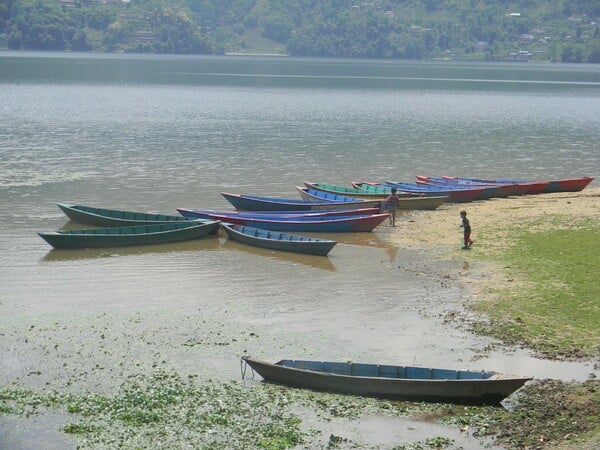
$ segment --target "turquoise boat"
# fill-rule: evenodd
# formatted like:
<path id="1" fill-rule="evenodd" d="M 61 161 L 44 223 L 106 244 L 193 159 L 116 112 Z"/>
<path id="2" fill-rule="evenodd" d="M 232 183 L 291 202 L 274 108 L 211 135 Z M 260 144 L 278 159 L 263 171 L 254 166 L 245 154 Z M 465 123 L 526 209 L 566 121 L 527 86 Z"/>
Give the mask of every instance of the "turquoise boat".
<path id="1" fill-rule="evenodd" d="M 178 215 L 171 215 L 126 211 L 101 208 L 92 207 L 88 206 L 59 203 L 57 205 L 67 216 L 71 220 L 75 222 L 95 226 L 105 227 L 120 226 L 129 226 L 175 222 L 180 222 L 188 220 Z"/>
<path id="2" fill-rule="evenodd" d="M 210 221 L 204 221 L 187 220 L 178 222 L 158 224 L 73 230 L 42 233 L 38 233 L 40 237 L 53 247 L 59 249 L 74 249 L 132 246 L 170 243 L 201 238 L 217 231 L 220 223 L 218 220 Z"/>
<path id="3" fill-rule="evenodd" d="M 249 245 L 274 250 L 322 256 L 326 256 L 337 243 L 336 241 L 316 238 L 286 233 L 239 225 L 223 223 L 222 226 L 230 239 Z"/>

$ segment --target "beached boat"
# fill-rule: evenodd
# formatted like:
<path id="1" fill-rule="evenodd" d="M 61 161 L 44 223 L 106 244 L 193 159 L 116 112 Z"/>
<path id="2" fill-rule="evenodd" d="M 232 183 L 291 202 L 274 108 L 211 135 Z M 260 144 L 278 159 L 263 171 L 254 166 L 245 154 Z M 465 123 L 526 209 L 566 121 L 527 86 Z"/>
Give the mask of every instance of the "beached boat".
<path id="1" fill-rule="evenodd" d="M 549 184 L 541 193 L 567 192 L 578 192 L 582 190 L 590 184 L 594 179 L 593 177 L 582 177 L 580 178 L 567 179 L 553 180 L 548 180 Z"/>
<path id="2" fill-rule="evenodd" d="M 230 239 L 252 246 L 281 251 L 322 256 L 326 256 L 336 244 L 336 241 L 296 235 L 233 224 L 224 223 L 222 227 Z"/>
<path id="3" fill-rule="evenodd" d="M 274 211 L 278 212 L 297 211 L 312 211 L 342 209 L 346 210 L 351 209 L 358 209 L 374 207 L 379 208 L 381 202 L 375 201 L 370 202 L 348 197 L 341 197 L 335 200 L 323 199 L 308 199 L 304 200 L 274 197 L 270 197 L 251 195 L 234 194 L 221 192 L 221 195 L 238 210 L 249 211 Z"/>
<path id="4" fill-rule="evenodd" d="M 54 248 L 67 249 L 95 248 L 129 246 L 169 243 L 202 238 L 218 230 L 220 222 L 215 220 L 210 221 L 200 220 L 186 220 L 184 221 L 144 225 L 85 229 L 42 233 L 38 233 L 44 240 Z"/>
<path id="5" fill-rule="evenodd" d="M 250 211 L 228 210 L 206 210 L 200 209 L 178 208 L 178 212 L 184 217 L 192 219 L 213 219 L 218 217 L 220 221 L 222 217 L 230 216 L 237 218 L 259 219 L 263 218 L 272 219 L 310 218 L 343 216 L 362 215 L 375 214 L 379 213 L 379 208 L 369 208 L 342 210 L 288 211 L 283 212 L 277 211 Z"/>
<path id="6" fill-rule="evenodd" d="M 385 201 L 391 192 L 391 188 L 387 188 L 376 186 L 365 186 L 365 189 L 355 186 L 350 188 L 326 184 L 305 182 L 306 188 L 316 191 L 322 191 L 327 193 L 359 198 L 364 198 L 377 199 L 381 201 Z M 446 195 L 421 195 L 413 193 L 398 192 L 399 198 L 398 210 L 434 210 L 449 199 Z"/>
<path id="7" fill-rule="evenodd" d="M 265 380 L 293 387 L 314 389 L 314 390 L 410 401 L 443 402 L 462 404 L 489 404 L 496 405 L 524 385 L 531 378 L 503 374 L 495 372 L 484 372 L 387 365 L 344 362 L 311 361 L 299 360 L 281 360 L 275 363 L 260 360 L 250 357 L 241 357 L 245 362 Z"/>
<path id="8" fill-rule="evenodd" d="M 103 227 L 120 226 L 129 226 L 175 222 L 181 222 L 187 219 L 177 215 L 170 215 L 128 211 L 116 210 L 79 205 L 59 203 L 57 205 L 67 216 L 72 221 L 84 224 Z"/>
<path id="9" fill-rule="evenodd" d="M 502 180 L 469 178 L 449 177 L 446 176 L 445 179 L 454 179 L 474 181 L 483 183 L 500 184 L 521 183 L 519 184 L 528 183 L 535 185 L 545 185 L 537 192 L 527 192 L 530 193 L 543 193 L 566 192 L 577 192 L 582 190 L 590 184 L 595 179 L 592 177 L 583 177 L 566 179 L 548 180 L 516 180 L 506 179 Z"/>
<path id="10" fill-rule="evenodd" d="M 334 216 L 304 217 L 272 217 L 265 215 L 265 217 L 246 217 L 234 214 L 212 214 L 211 217 L 224 222 L 264 229 L 273 231 L 296 232 L 370 232 L 376 227 L 389 217 L 389 214 L 384 214 L 350 215 Z M 177 211 L 185 217 L 194 218 L 196 213 L 192 210 L 178 207 Z"/>
<path id="11" fill-rule="evenodd" d="M 305 187 L 309 189 L 343 196 L 358 199 L 365 199 L 378 200 L 382 201 L 386 199 L 390 192 L 386 189 L 375 188 L 368 192 L 355 186 L 349 187 L 328 184 L 324 183 L 304 182 Z M 409 197 L 414 197 L 414 195 L 410 193 Z"/>
<path id="12" fill-rule="evenodd" d="M 435 177 L 416 175 L 417 182 L 449 186 L 485 187 L 490 186 L 506 186 L 509 191 L 505 193 L 512 195 L 528 195 L 537 194 L 541 192 L 548 186 L 549 182 L 535 181 L 519 181 L 521 182 L 507 180 L 503 181 L 494 182 L 490 180 L 464 178 L 460 177 L 450 177 L 446 176 L 440 177 Z"/>
<path id="13" fill-rule="evenodd" d="M 302 186 L 295 186 L 302 199 L 309 201 L 327 201 L 331 202 L 342 201 L 357 201 L 369 206 L 367 207 L 381 207 L 382 199 L 364 200 L 330 192 L 313 189 Z"/>
<path id="14" fill-rule="evenodd" d="M 469 189 L 482 187 L 487 189 L 486 194 L 491 198 L 505 198 L 510 196 L 523 195 L 528 189 L 528 187 L 517 183 L 495 184 L 474 184 L 470 183 L 449 181 L 442 177 L 432 177 L 424 179 L 417 179 L 415 183 L 430 186 L 439 186 L 444 188 L 459 189 Z"/>
<path id="15" fill-rule="evenodd" d="M 377 187 L 383 188 L 389 191 L 394 187 L 399 190 L 407 192 L 419 193 L 427 195 L 447 196 L 447 201 L 454 203 L 470 202 L 477 200 L 490 199 L 490 195 L 488 187 L 461 188 L 461 189 L 438 186 L 421 185 L 416 183 L 410 183 L 386 181 Z M 356 184 L 363 189 L 369 190 L 371 184 L 363 182 L 362 184 Z"/>

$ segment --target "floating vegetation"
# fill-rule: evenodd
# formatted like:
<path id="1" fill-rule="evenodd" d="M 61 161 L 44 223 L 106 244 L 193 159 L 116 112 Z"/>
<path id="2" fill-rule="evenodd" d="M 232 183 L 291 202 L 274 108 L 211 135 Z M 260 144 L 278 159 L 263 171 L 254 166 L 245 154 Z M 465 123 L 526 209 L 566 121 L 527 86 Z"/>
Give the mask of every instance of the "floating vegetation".
<path id="1" fill-rule="evenodd" d="M 200 384 L 190 379 L 185 380 L 175 374 L 160 370 L 148 376 L 140 374 L 130 377 L 114 396 L 61 394 L 54 392 L 40 394 L 31 390 L 16 388 L 5 388 L 0 391 L 0 412 L 28 416 L 39 413 L 42 407 L 63 409 L 74 417 L 64 428 L 64 432 L 82 437 L 79 448 L 92 448 L 117 446 L 121 448 L 145 447 L 151 442 L 161 442 L 163 446 L 179 448 L 190 444 L 216 448 L 227 444 L 227 448 L 247 448 L 249 442 L 264 449 L 281 449 L 293 447 L 303 442 L 305 432 L 300 431 L 300 419 L 287 411 L 286 406 L 294 402 L 295 394 L 270 385 L 246 386 L 238 382 L 229 382 Z M 306 398 L 314 406 L 337 411 L 336 416 L 354 416 L 361 402 L 351 402 L 343 408 L 339 402 L 322 402 L 317 404 Z"/>
<path id="2" fill-rule="evenodd" d="M 78 439 L 78 448 L 145 448 L 149 447 L 180 448 L 191 445 L 195 448 L 245 448 L 249 446 L 273 450 L 290 448 L 303 444 L 309 445 L 315 437 L 319 438 L 319 431 L 302 428 L 302 421 L 295 412 L 300 408 L 308 408 L 327 420 L 339 419 L 352 420 L 368 415 L 405 416 L 409 413 L 432 417 L 443 411 L 445 405 L 425 404 L 414 404 L 293 389 L 264 383 L 198 381 L 195 377 L 185 377 L 158 368 L 154 373 L 131 375 L 112 396 L 92 394 L 71 394 L 52 391 L 43 393 L 15 387 L 0 389 L 0 413 L 28 416 L 44 412 L 44 408 L 64 411 L 69 414 L 69 420 L 62 430 Z M 344 437 L 330 437 L 330 446 L 334 447 L 345 441 Z"/>

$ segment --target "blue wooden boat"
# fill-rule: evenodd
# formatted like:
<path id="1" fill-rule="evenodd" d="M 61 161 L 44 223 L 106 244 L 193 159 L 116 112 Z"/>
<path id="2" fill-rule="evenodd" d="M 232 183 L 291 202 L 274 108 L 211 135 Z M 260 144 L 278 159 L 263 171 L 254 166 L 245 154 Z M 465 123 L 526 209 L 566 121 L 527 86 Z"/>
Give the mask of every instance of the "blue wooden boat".
<path id="1" fill-rule="evenodd" d="M 474 187 L 470 189 L 461 189 L 422 185 L 415 183 L 386 181 L 378 186 L 390 190 L 394 187 L 399 190 L 416 193 L 422 193 L 426 195 L 434 194 L 447 197 L 449 202 L 455 203 L 468 202 L 490 198 L 486 187 Z M 355 184 L 363 189 L 368 190 L 371 183 L 362 182 Z"/>
<path id="2" fill-rule="evenodd" d="M 563 192 L 579 192 L 589 185 L 595 179 L 592 177 L 585 177 L 551 180 L 531 180 L 491 179 L 463 178 L 464 177 L 441 177 L 446 180 L 457 180 L 463 182 L 495 184 L 528 184 L 530 187 L 529 194 Z M 423 178 L 418 176 L 417 178 Z"/>
<path id="3" fill-rule="evenodd" d="M 238 210 L 251 211 L 274 211 L 278 212 L 295 211 L 312 211 L 342 209 L 346 210 L 351 209 L 374 208 L 379 208 L 381 202 L 377 201 L 365 201 L 358 199 L 347 197 L 342 197 L 333 200 L 327 199 L 313 199 L 303 200 L 275 197 L 271 197 L 225 193 L 220 194 Z"/>
<path id="4" fill-rule="evenodd" d="M 263 218 L 272 219 L 291 219 L 296 218 L 300 219 L 307 218 L 326 217 L 345 216 L 374 214 L 379 213 L 379 208 L 368 208 L 344 210 L 326 210 L 304 211 L 288 211 L 284 212 L 272 211 L 249 211 L 227 210 L 207 210 L 199 209 L 177 208 L 178 212 L 183 216 L 187 218 L 202 219 L 213 219 L 217 217 L 229 216 L 237 218 L 259 219 Z"/>
<path id="5" fill-rule="evenodd" d="M 294 387 L 323 391 L 409 401 L 430 402 L 440 402 L 479 405 L 487 404 L 496 405 L 533 378 L 508 375 L 495 372 L 487 372 L 359 363 L 295 360 L 284 359 L 274 363 L 249 357 L 241 358 L 266 381 Z"/>
<path id="6" fill-rule="evenodd" d="M 234 214 L 210 214 L 213 219 L 235 224 L 242 225 L 274 231 L 293 232 L 370 232 L 390 216 L 386 213 L 384 214 L 350 215 L 335 216 L 305 217 L 271 217 L 271 215 L 263 217 L 245 217 Z M 195 218 L 195 211 L 182 208 L 178 208 L 179 213 L 186 217 Z"/>
<path id="7" fill-rule="evenodd" d="M 523 195 L 533 193 L 537 193 L 541 190 L 538 182 L 501 182 L 495 183 L 472 179 L 453 177 L 435 177 L 416 175 L 417 182 L 433 185 L 456 187 L 495 187 L 500 189 L 492 196 L 499 197 L 513 195 Z"/>
<path id="8" fill-rule="evenodd" d="M 95 248 L 129 246 L 170 243 L 201 238 L 217 231 L 220 221 L 186 220 L 182 221 L 158 224 L 74 230 L 43 233 L 38 233 L 44 240 L 54 248 L 67 249 Z"/>
<path id="9" fill-rule="evenodd" d="M 283 233 L 282 232 L 266 230 L 242 225 L 229 224 L 223 223 L 222 227 L 230 239 L 249 245 L 274 250 L 322 256 L 326 256 L 336 244 L 336 241 Z"/>
<path id="10" fill-rule="evenodd" d="M 58 203 L 57 205 L 67 216 L 72 221 L 84 224 L 103 227 L 120 226 L 129 226 L 175 222 L 181 222 L 186 220 L 185 218 L 177 215 L 171 215 L 126 211 L 92 207 L 81 205 Z"/>
<path id="11" fill-rule="evenodd" d="M 522 195 L 527 189 L 526 187 L 516 183 L 508 184 L 477 184 L 462 182 L 452 182 L 439 177 L 433 177 L 425 179 L 417 178 L 417 184 L 435 187 L 441 187 L 447 189 L 462 189 L 485 188 L 485 193 L 487 198 L 504 198 L 515 195 Z"/>

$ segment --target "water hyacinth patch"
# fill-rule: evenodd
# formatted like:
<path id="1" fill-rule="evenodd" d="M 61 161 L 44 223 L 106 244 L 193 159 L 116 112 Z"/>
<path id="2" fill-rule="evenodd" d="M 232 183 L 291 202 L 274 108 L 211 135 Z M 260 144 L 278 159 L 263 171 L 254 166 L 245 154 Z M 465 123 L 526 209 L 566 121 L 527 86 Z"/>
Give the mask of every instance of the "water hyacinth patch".
<path id="1" fill-rule="evenodd" d="M 175 373 L 160 369 L 150 374 L 131 375 L 114 396 L 91 394 L 75 395 L 53 391 L 44 393 L 18 388 L 5 388 L 0 391 L 0 411 L 25 416 L 44 412 L 42 408 L 63 410 L 70 414 L 68 423 L 61 430 L 78 439 L 78 448 L 146 448 L 150 446 L 166 448 L 179 448 L 189 445 L 205 448 L 248 448 L 251 442 L 252 447 L 270 449 L 286 449 L 311 441 L 318 431 L 307 428 L 295 413 L 299 407 L 309 409 L 329 418 L 353 420 L 369 414 L 404 417 L 409 412 L 431 414 L 440 407 L 430 404 L 410 404 L 292 389 L 264 383 L 220 382 L 201 382 L 192 377 L 184 378 Z"/>

